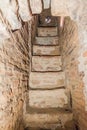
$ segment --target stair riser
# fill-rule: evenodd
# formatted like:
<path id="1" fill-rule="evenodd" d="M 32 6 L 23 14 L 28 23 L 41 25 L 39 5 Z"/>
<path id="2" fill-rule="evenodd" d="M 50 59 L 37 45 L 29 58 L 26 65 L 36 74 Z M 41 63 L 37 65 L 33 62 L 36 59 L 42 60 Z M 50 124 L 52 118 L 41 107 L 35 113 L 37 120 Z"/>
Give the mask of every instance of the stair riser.
<path id="1" fill-rule="evenodd" d="M 57 71 L 63 70 L 62 69 L 62 67 L 61 56 L 40 56 L 42 57 L 38 56 L 33 56 L 32 59 L 32 71 L 36 71 L 39 72 L 37 71 L 44 72 L 49 71 L 47 72 L 52 71 L 54 71 L 52 72 Z"/>
<path id="2" fill-rule="evenodd" d="M 58 45 L 58 37 L 36 37 L 35 42 L 34 44 L 41 45 Z"/>
<path id="3" fill-rule="evenodd" d="M 36 126 L 35 127 L 47 128 L 51 128 L 51 129 L 55 128 L 56 129 L 59 125 L 60 128 L 65 126 L 66 124 L 67 123 L 72 121 L 73 119 L 73 114 L 71 113 L 60 113 L 52 114 L 54 113 L 50 114 L 49 113 L 47 114 L 40 114 L 34 113 L 36 114 L 28 114 L 24 116 L 25 126 L 34 126 L 32 127 Z M 70 130 L 72 130 L 71 128 Z"/>
<path id="4" fill-rule="evenodd" d="M 68 98 L 66 94 L 65 89 L 59 89 L 55 90 L 43 90 L 45 91 L 41 90 L 43 91 L 39 90 L 35 91 L 37 90 L 30 90 L 29 93 L 29 105 L 30 107 L 43 108 L 67 108 L 68 104 Z"/>
<path id="5" fill-rule="evenodd" d="M 64 72 L 55 72 L 57 73 L 53 72 L 43 73 L 35 72 L 37 73 L 33 72 L 31 73 L 30 74 L 30 80 L 29 84 L 30 88 L 35 89 L 50 89 L 59 88 L 65 86 L 65 76 Z"/>
<path id="6" fill-rule="evenodd" d="M 43 26 L 41 29 L 41 27 L 37 29 L 38 31 L 38 36 L 57 36 L 57 27 L 45 28 L 47 27 L 44 28 Z"/>
<path id="7" fill-rule="evenodd" d="M 33 55 L 37 56 L 38 55 L 44 56 L 43 55 L 45 56 L 50 55 L 52 56 L 59 55 L 60 55 L 60 47 L 58 46 L 41 46 L 33 45 Z"/>

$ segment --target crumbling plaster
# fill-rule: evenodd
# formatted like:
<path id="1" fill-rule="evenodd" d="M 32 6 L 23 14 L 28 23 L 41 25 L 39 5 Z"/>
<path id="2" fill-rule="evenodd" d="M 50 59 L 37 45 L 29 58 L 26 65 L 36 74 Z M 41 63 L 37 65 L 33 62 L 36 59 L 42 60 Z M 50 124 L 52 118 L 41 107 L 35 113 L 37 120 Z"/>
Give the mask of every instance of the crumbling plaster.
<path id="1" fill-rule="evenodd" d="M 70 0 L 72 3 L 72 5 L 70 2 L 69 6 L 70 10 L 70 15 L 73 20 L 77 23 L 78 29 L 78 35 L 79 33 L 78 37 L 79 35 L 80 48 L 78 54 L 79 55 L 78 59 L 79 63 L 78 66 L 79 72 L 83 72 L 84 74 L 83 80 L 84 86 L 83 93 L 84 91 L 85 99 L 85 109 L 87 112 L 87 53 L 86 55 L 87 51 L 87 1 L 85 0 L 76 0 L 78 1 L 72 0 L 74 1 Z"/>

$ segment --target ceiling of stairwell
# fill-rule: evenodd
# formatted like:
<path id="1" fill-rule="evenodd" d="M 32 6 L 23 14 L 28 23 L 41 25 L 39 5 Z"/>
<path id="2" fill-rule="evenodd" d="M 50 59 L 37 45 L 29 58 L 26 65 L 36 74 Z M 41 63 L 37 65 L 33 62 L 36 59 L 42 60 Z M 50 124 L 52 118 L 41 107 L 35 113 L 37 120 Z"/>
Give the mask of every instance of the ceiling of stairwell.
<path id="1" fill-rule="evenodd" d="M 3 0 L 3 1 L 1 0 L 0 3 L 0 40 L 6 39 L 10 37 L 9 30 L 8 32 L 9 28 L 11 30 L 16 30 L 21 28 L 22 26 L 22 21 L 25 22 L 27 22 L 31 20 L 32 19 L 32 15 L 36 14 L 40 14 L 42 11 L 44 6 L 44 9 L 48 9 L 51 5 L 51 9 L 52 15 L 58 15 L 58 11 L 57 13 L 55 9 L 58 9 L 60 0 L 42 0 L 44 1 L 40 0 Z M 61 11 L 59 13 L 60 16 L 62 12 L 63 16 L 64 14 L 62 10 L 64 7 L 64 11 L 65 9 L 65 4 L 63 5 L 63 2 L 66 0 L 62 0 L 61 3 L 60 7 Z M 63 7 L 62 9 L 62 5 Z"/>
<path id="2" fill-rule="evenodd" d="M 16 30 L 21 28 L 22 26 L 22 21 L 25 22 L 27 22 L 31 20 L 32 19 L 32 15 L 36 14 L 40 14 L 42 11 L 44 6 L 45 10 L 46 9 L 50 7 L 51 7 L 51 14 L 54 16 L 63 16 L 63 17 L 71 15 L 72 12 L 72 16 L 71 17 L 75 18 L 79 18 L 77 17 L 77 13 L 79 13 L 81 9 L 82 3 L 82 2 L 85 3 L 81 0 L 76 0 L 78 1 L 74 0 L 73 1 L 71 0 L 61 0 L 61 3 L 60 0 L 4 0 L 0 0 L 0 41 L 1 41 L 10 37 L 9 31 L 7 30 Z M 76 10 L 77 8 L 77 12 Z M 76 15 L 75 13 L 76 11 Z"/>

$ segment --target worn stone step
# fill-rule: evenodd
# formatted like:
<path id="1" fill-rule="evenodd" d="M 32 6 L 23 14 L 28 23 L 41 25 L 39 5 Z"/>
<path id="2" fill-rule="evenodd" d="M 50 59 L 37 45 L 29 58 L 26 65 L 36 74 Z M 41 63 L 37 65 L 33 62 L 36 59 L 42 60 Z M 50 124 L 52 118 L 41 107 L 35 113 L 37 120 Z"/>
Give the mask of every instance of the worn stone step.
<path id="1" fill-rule="evenodd" d="M 61 71 L 62 69 L 62 65 L 61 56 L 33 56 L 32 59 L 32 71 L 37 71 L 44 72 L 48 71 L 46 72 L 51 71 Z"/>
<path id="2" fill-rule="evenodd" d="M 66 90 L 64 89 L 57 89 L 53 90 L 30 90 L 29 93 L 29 105 L 30 107 L 41 108 L 67 108 L 68 104 L 68 97 L 66 93 Z"/>
<path id="3" fill-rule="evenodd" d="M 50 113 L 42 113 L 44 114 L 41 113 L 37 114 L 39 113 L 34 113 L 32 114 L 28 113 L 24 115 L 24 120 L 25 126 L 29 127 L 28 126 L 34 127 L 47 128 L 51 129 L 61 128 L 61 129 L 62 130 L 62 128 L 68 128 L 70 127 L 70 129 L 65 129 L 68 130 L 73 130 L 73 114 L 70 112 L 57 112 L 53 113 L 54 112 Z M 59 130 L 61 130 L 59 129 L 57 129 Z"/>
<path id="4" fill-rule="evenodd" d="M 35 40 L 34 44 L 37 45 L 49 45 L 47 46 L 52 45 L 58 45 L 59 44 L 58 41 L 58 37 L 36 37 Z"/>
<path id="5" fill-rule="evenodd" d="M 31 72 L 30 74 L 29 87 L 33 89 L 52 89 L 59 88 L 65 86 L 65 73 L 63 72 L 47 72 L 43 73 L 37 72 Z"/>
<path id="6" fill-rule="evenodd" d="M 57 30 L 58 30 L 57 27 L 39 27 L 37 28 L 38 34 L 38 36 L 57 36 L 58 35 Z"/>
<path id="7" fill-rule="evenodd" d="M 70 104 L 66 107 L 68 108 L 42 108 L 30 107 L 28 103 L 26 107 L 26 112 L 29 113 L 33 114 L 36 113 L 40 114 L 40 113 L 44 114 L 43 113 L 45 114 L 50 113 L 48 114 L 52 113 L 56 113 L 60 111 L 61 112 L 65 112 L 63 111 L 68 112 L 72 112 L 71 107 L 70 109 Z M 70 94 L 68 92 L 68 98 Z"/>
<path id="8" fill-rule="evenodd" d="M 33 55 L 37 56 L 36 55 L 38 56 L 39 55 L 43 56 L 48 55 L 55 56 L 56 55 L 60 55 L 60 47 L 58 46 L 45 46 L 33 45 Z"/>

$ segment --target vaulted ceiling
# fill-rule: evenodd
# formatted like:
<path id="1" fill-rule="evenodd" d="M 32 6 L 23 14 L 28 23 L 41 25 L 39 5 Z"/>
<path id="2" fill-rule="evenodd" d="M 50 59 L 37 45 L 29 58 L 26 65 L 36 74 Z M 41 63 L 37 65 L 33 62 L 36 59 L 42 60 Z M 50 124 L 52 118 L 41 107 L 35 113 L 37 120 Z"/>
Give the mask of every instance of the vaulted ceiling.
<path id="1" fill-rule="evenodd" d="M 9 37 L 9 32 L 8 34 L 7 26 L 5 25 L 9 24 L 8 25 L 11 29 L 12 30 L 20 29 L 22 26 L 22 25 L 21 21 L 26 22 L 31 20 L 33 15 L 38 14 L 40 14 L 44 8 L 45 9 L 52 7 L 51 8 L 51 14 L 54 16 L 62 16 L 60 17 L 70 16 L 76 18 L 77 18 L 77 13 L 81 11 L 82 6 L 82 2 L 83 4 L 84 0 L 60 0 L 62 1 L 58 0 L 4 0 L 0 0 L 0 26 L 1 30 L 0 31 L 0 36 L 4 31 L 4 35 L 3 37 L 7 36 L 6 37 L 6 38 Z"/>

